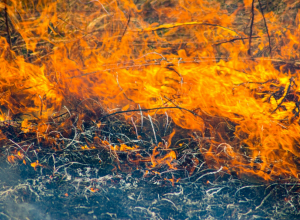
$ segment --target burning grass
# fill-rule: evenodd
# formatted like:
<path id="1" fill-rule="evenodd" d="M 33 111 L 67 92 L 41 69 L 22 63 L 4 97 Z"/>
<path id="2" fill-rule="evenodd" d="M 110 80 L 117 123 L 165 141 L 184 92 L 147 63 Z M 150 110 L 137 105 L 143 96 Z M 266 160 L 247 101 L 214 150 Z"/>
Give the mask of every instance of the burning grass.
<path id="1" fill-rule="evenodd" d="M 253 181 L 298 178 L 299 166 L 299 94 L 299 26 L 298 3 L 286 0 L 277 5 L 263 0 L 238 2 L 232 1 L 235 7 L 215 1 L 194 0 L 178 1 L 52 1 L 48 0 L 30 1 L 7 1 L 0 4 L 2 18 L 1 23 L 0 55 L 1 151 L 11 164 L 20 163 L 27 167 L 39 168 L 55 174 L 63 167 L 87 164 L 105 169 L 121 170 L 129 173 L 137 169 L 153 173 L 168 170 L 184 169 L 191 176 L 203 162 L 210 168 Z M 166 178 L 174 184 L 180 179 Z M 64 164 L 56 164 L 65 160 L 69 160 Z M 193 155 L 187 158 L 187 151 Z"/>

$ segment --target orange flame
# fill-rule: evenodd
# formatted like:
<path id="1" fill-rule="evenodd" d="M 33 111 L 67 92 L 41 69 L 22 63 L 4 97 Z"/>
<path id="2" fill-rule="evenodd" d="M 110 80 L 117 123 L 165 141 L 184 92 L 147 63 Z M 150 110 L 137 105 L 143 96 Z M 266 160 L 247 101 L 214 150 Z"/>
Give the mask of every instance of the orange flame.
<path id="1" fill-rule="evenodd" d="M 13 163 L 14 163 L 18 160 L 23 160 L 23 163 L 26 164 L 26 161 L 24 159 L 24 154 L 22 152 L 18 151 L 14 154 L 13 155 L 9 155 L 7 158 L 8 162 Z"/>
<path id="2" fill-rule="evenodd" d="M 36 130 L 42 137 L 47 131 L 48 127 L 43 121 L 64 106 L 73 107 L 87 99 L 97 100 L 107 111 L 129 111 L 133 109 L 157 109 L 149 115 L 168 113 L 177 126 L 201 133 L 204 138 L 205 131 L 216 137 L 213 141 L 199 140 L 199 148 L 212 167 L 227 167 L 238 173 L 248 173 L 260 176 L 267 180 L 277 176 L 293 176 L 298 178 L 300 128 L 299 123 L 299 107 L 300 81 L 298 76 L 299 70 L 294 68 L 292 72 L 288 70 L 289 66 L 299 65 L 300 49 L 300 13 L 295 11 L 295 19 L 283 23 L 285 16 L 294 5 L 290 1 L 286 1 L 286 11 L 282 13 L 267 11 L 263 15 L 257 6 L 251 11 L 252 1 L 244 0 L 235 11 L 227 10 L 217 0 L 148 1 L 144 4 L 135 4 L 132 0 L 114 1 L 78 1 L 71 5 L 62 0 L 54 2 L 50 0 L 27 1 L 11 0 L 1 4 L 1 10 L 6 7 L 14 32 L 21 39 L 10 46 L 4 37 L 0 37 L 0 102 L 2 106 L 0 120 L 4 120 L 5 112 L 9 110 L 12 115 L 25 114 L 40 120 L 40 124 L 33 128 L 29 122 L 29 118 L 22 118 L 23 133 Z M 150 158 L 153 167 L 165 162 L 172 168 L 171 161 L 177 158 L 174 150 L 160 159 L 156 157 L 159 153 L 155 147 Z M 109 146 L 112 151 L 126 151 L 138 149 L 124 144 L 118 146 Z M 245 32 L 250 17 L 256 19 L 251 30 L 252 40 L 248 28 Z M 8 161 L 15 161 L 14 156 L 9 156 Z M 61 127 L 66 127 L 70 121 L 66 121 Z M 124 116 L 129 119 L 133 113 Z"/>

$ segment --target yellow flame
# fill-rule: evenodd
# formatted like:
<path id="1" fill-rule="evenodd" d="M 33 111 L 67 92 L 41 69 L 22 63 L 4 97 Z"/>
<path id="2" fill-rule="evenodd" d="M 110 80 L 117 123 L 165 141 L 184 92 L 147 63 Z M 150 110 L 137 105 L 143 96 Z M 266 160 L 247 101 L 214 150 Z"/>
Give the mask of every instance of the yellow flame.
<path id="1" fill-rule="evenodd" d="M 0 38 L 0 104 L 13 115 L 23 113 L 39 119 L 41 123 L 31 130 L 28 119 L 22 121 L 23 132 L 35 131 L 44 135 L 50 127 L 44 121 L 55 112 L 62 110 L 62 106 L 73 107 L 80 101 L 90 99 L 98 101 L 107 110 L 120 109 L 124 111 L 141 108 L 158 110 L 148 113 L 150 115 L 167 113 L 179 127 L 192 131 L 196 131 L 202 135 L 209 131 L 210 135 L 215 135 L 214 141 L 204 141 L 199 138 L 199 148 L 212 167 L 224 166 L 240 174 L 244 172 L 257 175 L 267 179 L 280 175 L 298 177 L 299 139 L 299 99 L 300 89 L 299 70 L 288 71 L 286 67 L 290 65 L 299 65 L 300 49 L 300 13 L 290 22 L 281 22 L 293 5 L 286 0 L 286 11 L 281 13 L 265 12 L 264 17 L 260 11 L 254 7 L 255 21 L 252 31 L 252 40 L 249 39 L 249 29 L 243 31 L 251 17 L 252 0 L 244 0 L 235 11 L 227 11 L 218 1 L 198 0 L 175 1 L 169 4 L 158 1 L 135 4 L 132 0 L 114 1 L 92 1 L 86 4 L 80 0 L 70 5 L 66 1 L 60 0 L 54 2 L 49 0 L 29 1 L 10 0 L 7 4 L 1 3 L 1 11 L 6 6 L 12 25 L 19 36 L 20 42 L 10 46 L 4 37 Z M 159 152 L 155 148 L 150 159 L 153 167 L 166 162 L 170 167 L 175 167 L 171 163 L 176 157 L 176 153 L 171 150 L 166 156 L 158 157 Z M 117 146 L 107 145 L 112 151 L 123 151 L 136 150 L 137 146 L 130 147 L 124 144 Z M 66 127 L 72 122 L 66 121 L 60 127 Z M 5 116 L 1 113 L 0 120 L 4 122 Z M 130 119 L 133 113 L 124 116 Z"/>

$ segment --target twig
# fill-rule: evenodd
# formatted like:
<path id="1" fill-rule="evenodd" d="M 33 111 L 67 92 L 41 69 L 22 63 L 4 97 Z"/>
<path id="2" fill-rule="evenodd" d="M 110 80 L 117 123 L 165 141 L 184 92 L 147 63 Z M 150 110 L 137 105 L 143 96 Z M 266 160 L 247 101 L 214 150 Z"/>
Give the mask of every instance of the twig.
<path id="1" fill-rule="evenodd" d="M 120 67 L 114 67 L 101 70 L 94 71 L 80 74 L 81 75 L 77 75 L 67 78 L 70 79 L 87 76 L 92 74 L 96 74 L 101 72 L 110 71 L 121 69 L 134 68 L 138 68 L 154 65 L 161 65 L 160 61 L 165 60 L 167 59 L 163 57 L 161 58 L 163 59 L 155 60 L 146 60 L 146 62 L 155 61 L 154 63 L 146 63 L 130 65 L 124 65 L 129 63 L 127 62 L 123 62 L 124 66 Z M 201 56 L 201 60 L 195 56 L 192 61 L 182 61 L 181 59 L 180 63 L 186 64 L 191 63 L 199 63 L 206 62 L 208 61 L 203 61 L 202 59 L 206 59 L 210 61 L 214 61 L 217 60 L 222 59 L 225 61 L 229 60 L 229 57 L 216 57 L 212 58 L 208 57 L 202 57 Z M 300 66 L 300 60 L 292 61 L 276 59 L 268 59 L 261 57 L 253 57 L 255 58 L 251 58 L 251 60 L 262 60 L 275 62 L 282 63 L 290 64 L 294 66 Z M 241 60 L 249 60 L 249 57 L 240 57 Z M 69 70 L 69 72 L 76 71 L 78 70 Z M 42 86 L 42 84 L 38 85 L 34 87 L 41 86 Z M 230 69 L 234 69 L 233 68 L 225 67 Z M 32 88 L 33 87 L 29 87 L 28 89 Z M 257 38 L 255 37 L 251 36 L 253 37 L 251 38 Z M 239 70 L 235 70 L 236 71 L 238 71 Z M 243 72 L 241 71 L 239 71 L 239 72 Z M 159 53 L 154 53 L 157 54 Z"/>
<path id="2" fill-rule="evenodd" d="M 235 38 L 231 39 L 227 41 L 219 42 L 212 45 L 216 46 L 226 43 L 230 43 L 236 41 L 242 40 L 243 41 L 245 39 L 249 39 L 247 38 Z M 254 36 L 256 37 L 252 37 L 252 39 L 257 38 L 262 38 L 258 36 Z"/>
<path id="3" fill-rule="evenodd" d="M 169 70 L 174 71 L 181 79 L 180 83 L 183 84 L 183 78 L 181 74 L 171 66 L 175 66 L 172 64 L 170 64 L 165 67 L 165 68 Z"/>
<path id="4" fill-rule="evenodd" d="M 249 40 L 249 44 L 248 55 L 251 56 L 251 46 L 252 34 L 254 19 L 254 1 L 256 0 L 252 0 L 252 4 L 251 13 L 252 14 L 250 28 Z"/>
<path id="5" fill-rule="evenodd" d="M 211 172 L 204 174 L 195 180 L 194 182 L 196 182 L 203 178 L 203 177 L 208 175 L 215 174 L 219 173 L 223 168 L 223 166 L 221 166 L 220 169 L 214 172 Z"/>
<path id="6" fill-rule="evenodd" d="M 178 209 L 176 205 L 174 204 L 175 203 L 170 200 L 165 198 L 160 199 L 163 201 L 167 201 L 173 205 L 176 209 L 178 212 Z"/>
<path id="7" fill-rule="evenodd" d="M 281 100 L 281 101 L 277 106 L 272 112 L 272 114 L 276 112 L 277 110 L 282 104 L 286 98 L 288 94 L 289 93 L 292 86 L 292 82 L 293 83 L 295 84 L 294 77 L 291 77 L 290 80 L 290 82 L 285 94 L 284 95 L 284 96 Z"/>
<path id="8" fill-rule="evenodd" d="M 125 34 L 127 30 L 128 26 L 130 22 L 131 16 L 131 11 L 129 11 L 129 15 L 127 23 L 123 33 L 121 36 L 120 41 L 121 42 L 123 37 Z"/>
<path id="9" fill-rule="evenodd" d="M 43 106 L 43 100 L 41 96 L 39 94 L 39 97 L 41 101 L 40 112 L 40 116 L 42 116 Z"/>
<path id="10" fill-rule="evenodd" d="M 273 193 L 274 189 L 272 189 L 270 193 L 261 201 L 260 205 L 255 208 L 255 210 L 259 209 L 264 203 L 271 195 Z"/>
<path id="11" fill-rule="evenodd" d="M 13 141 L 14 140 L 9 139 L 9 141 L 10 141 L 14 144 L 26 154 L 26 153 L 22 147 Z"/>
<path id="12" fill-rule="evenodd" d="M 166 124 L 165 128 L 164 135 L 165 136 L 168 126 L 168 115 L 165 111 L 166 117 Z"/>
<path id="13" fill-rule="evenodd" d="M 172 101 L 172 100 L 165 96 L 163 97 L 165 98 L 175 106 L 177 107 L 182 111 L 179 106 Z"/>
<path id="14" fill-rule="evenodd" d="M 261 85 L 274 81 L 274 79 L 269 79 L 271 80 L 268 80 L 264 82 L 244 82 L 239 84 L 235 84 L 238 86 L 246 84 L 260 84 Z"/>
<path id="15" fill-rule="evenodd" d="M 6 27 L 7 37 L 7 41 L 10 47 L 10 50 L 12 49 L 11 35 L 10 34 L 8 20 L 7 5 L 7 4 L 6 0 L 4 0 L 5 7 L 4 12 L 5 10 L 5 19 Z M 10 56 L 10 59 L 12 59 L 12 56 L 11 51 L 9 52 Z"/>
<path id="16" fill-rule="evenodd" d="M 133 119 L 133 117 L 131 117 L 131 120 L 134 126 L 136 132 L 137 140 L 138 138 L 139 134 L 138 136 L 138 131 Z"/>
<path id="17" fill-rule="evenodd" d="M 262 17 L 263 15 L 264 22 L 266 29 L 268 37 L 269 43 L 270 56 L 272 59 L 272 50 L 271 45 L 270 36 L 268 28 L 264 14 L 260 0 L 258 0 L 260 9 L 261 11 Z"/>
<path id="18" fill-rule="evenodd" d="M 70 143 L 68 143 L 66 147 L 63 147 L 63 149 L 67 149 L 68 147 L 72 145 L 72 144 L 75 140 L 77 137 L 77 129 L 72 123 L 72 125 L 74 129 L 74 133 L 75 132 L 74 136 Z M 67 139 L 66 137 L 65 139 Z"/>
<path id="19" fill-rule="evenodd" d="M 158 144 L 155 131 L 152 120 L 150 115 L 148 115 L 148 117 L 150 121 L 154 135 L 155 140 L 155 144 Z"/>
<path id="20" fill-rule="evenodd" d="M 14 144 L 20 149 L 24 152 L 24 156 L 31 162 L 30 158 L 26 156 L 27 154 L 22 147 L 10 139 L 8 140 L 10 141 Z"/>
<path id="21" fill-rule="evenodd" d="M 239 36 L 241 36 L 240 34 L 233 30 L 229 28 L 221 26 L 222 25 L 208 23 L 198 22 L 187 22 L 183 23 L 167 24 L 163 24 L 157 27 L 153 27 L 142 29 L 135 30 L 134 32 L 138 31 L 139 32 L 148 32 L 161 30 L 174 28 L 177 27 L 193 25 L 198 25 L 209 26 L 218 27 L 225 30 L 232 32 L 233 32 Z"/>
<path id="22" fill-rule="evenodd" d="M 224 187 L 219 187 L 210 189 L 206 191 L 206 193 L 208 196 L 212 196 L 217 193 L 219 193 L 222 189 L 226 188 L 226 186 Z M 211 193 L 209 192 L 214 191 Z"/>
<path id="23" fill-rule="evenodd" d="M 122 114 L 130 112 L 147 111 L 145 112 L 150 111 L 156 110 L 167 109 L 181 109 L 189 112 L 196 116 L 200 116 L 199 117 L 201 116 L 197 114 L 190 110 L 184 108 L 178 107 L 157 107 L 159 108 L 143 109 L 136 109 L 124 111 L 120 111 L 116 112 L 106 115 L 102 116 L 103 117 L 98 118 L 99 120 L 104 118 L 118 114 Z"/>
<path id="24" fill-rule="evenodd" d="M 200 117 L 200 115 L 198 115 L 194 112 L 191 110 L 183 108 L 174 103 L 172 100 L 165 96 L 163 97 L 165 98 L 173 104 L 179 109 L 182 111 L 183 110 L 187 111 L 193 114 L 194 115 L 196 115 Z"/>
<path id="25" fill-rule="evenodd" d="M 141 132 L 143 128 L 143 116 L 140 105 L 138 104 L 141 116 Z"/>
<path id="26" fill-rule="evenodd" d="M 236 191 L 234 195 L 236 196 L 238 192 L 242 190 L 242 189 L 249 188 L 259 187 L 263 187 L 266 185 L 251 185 L 249 186 L 245 186 L 240 188 Z"/>
<path id="27" fill-rule="evenodd" d="M 70 111 L 69 110 L 65 105 L 64 107 L 67 111 L 69 113 L 70 117 L 72 116 Z"/>

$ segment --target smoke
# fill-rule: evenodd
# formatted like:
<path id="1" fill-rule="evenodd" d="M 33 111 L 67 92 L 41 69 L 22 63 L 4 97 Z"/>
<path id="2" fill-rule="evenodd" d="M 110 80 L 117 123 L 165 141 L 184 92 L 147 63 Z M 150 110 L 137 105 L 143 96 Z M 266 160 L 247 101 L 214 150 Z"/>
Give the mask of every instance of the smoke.
<path id="1" fill-rule="evenodd" d="M 0 163 L 0 220 L 13 219 L 23 219 L 38 220 L 42 219 L 47 220 L 51 220 L 50 214 L 47 214 L 47 210 L 44 210 L 38 205 L 27 202 L 34 197 L 30 194 L 28 190 L 30 186 L 26 182 L 22 180 L 20 168 L 19 170 L 16 166 L 11 166 L 10 164 L 6 163 L 4 158 L 0 158 L 1 162 Z"/>
<path id="2" fill-rule="evenodd" d="M 18 204 L 12 201 L 5 201 L 6 203 L 6 210 L 4 210 L 5 212 L 9 214 L 9 216 L 13 219 L 23 219 L 38 220 L 42 219 L 47 220 L 51 220 L 51 216 L 46 213 L 46 210 L 42 210 L 39 206 L 28 203 L 24 203 Z"/>

